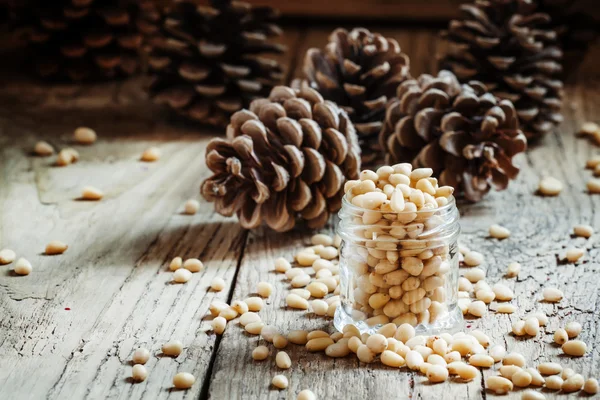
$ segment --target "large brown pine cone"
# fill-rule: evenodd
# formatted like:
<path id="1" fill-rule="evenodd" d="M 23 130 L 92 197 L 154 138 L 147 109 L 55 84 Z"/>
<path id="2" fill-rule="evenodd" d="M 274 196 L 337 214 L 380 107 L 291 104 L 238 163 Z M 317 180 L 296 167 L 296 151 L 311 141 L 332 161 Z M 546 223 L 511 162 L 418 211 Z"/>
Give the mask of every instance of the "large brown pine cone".
<path id="1" fill-rule="evenodd" d="M 517 114 L 513 105 L 509 100 L 500 100 L 487 91 L 485 85 L 475 81 L 461 85 L 454 74 L 448 71 L 441 71 L 437 77 L 422 75 L 417 79 L 408 80 L 398 87 L 397 98 L 388 105 L 384 127 L 380 135 L 380 141 L 386 151 L 387 163 L 412 162 L 415 167 L 429 167 L 439 176 L 440 184 L 452 186 L 470 201 L 479 201 L 493 187 L 497 190 L 505 189 L 511 179 L 515 178 L 519 170 L 513 163 L 513 156 L 525 150 L 527 144 L 526 137 L 519 128 Z"/>
<path id="2" fill-rule="evenodd" d="M 481 81 L 499 98 L 511 100 L 516 108 L 522 129 L 529 139 L 536 138 L 550 131 L 563 120 L 561 109 L 563 93 L 563 85 L 558 77 L 561 71 L 562 50 L 557 46 L 557 34 L 550 24 L 552 20 L 548 14 L 534 12 L 537 6 L 530 0 L 478 0 L 473 4 L 461 5 L 463 19 L 451 21 L 448 31 L 443 34 L 449 44 L 448 53 L 441 62 L 441 68 L 453 71 L 461 82 L 473 80 Z"/>
<path id="3" fill-rule="evenodd" d="M 363 28 L 355 28 L 349 32 L 344 29 L 338 28 L 330 35 L 328 45 L 323 49 L 311 48 L 306 53 L 303 69 L 306 81 L 303 82 L 321 93 L 324 98 L 335 102 L 346 110 L 356 127 L 363 153 L 363 162 L 371 164 L 380 153 L 377 136 L 381 128 L 387 102 L 395 93 L 397 86 L 409 77 L 409 57 L 402 52 L 396 40 L 388 38 Z"/>
<path id="4" fill-rule="evenodd" d="M 329 215 L 340 209 L 345 179 L 357 179 L 360 168 L 360 150 L 354 128 L 346 113 L 335 104 L 325 100 L 315 91 L 307 87 L 299 91 L 285 86 L 278 86 L 272 90 L 268 99 L 254 100 L 248 110 L 241 110 L 233 115 L 227 129 L 227 139 L 215 138 L 207 146 L 206 161 L 214 175 L 202 183 L 201 192 L 208 201 L 215 201 L 215 210 L 226 217 L 237 213 L 241 225 L 248 229 L 257 227 L 264 221 L 269 227 L 277 231 L 287 231 L 293 228 L 298 218 L 305 220 L 311 228 L 321 227 L 327 222 Z"/>
<path id="5" fill-rule="evenodd" d="M 136 26 L 143 13 L 142 7 L 136 4 L 114 0 L 33 0 L 28 6 L 20 9 L 26 15 L 18 17 L 25 25 L 32 56 L 31 63 L 37 74 L 43 78 L 78 81 L 85 80 L 98 80 L 128 76 L 138 71 L 140 67 L 140 51 L 143 41 L 143 36 Z"/>
<path id="6" fill-rule="evenodd" d="M 253 99 L 266 96 L 275 85 L 281 82 L 283 76 L 282 67 L 274 60 L 263 55 L 284 52 L 284 46 L 272 42 L 272 37 L 280 35 L 282 30 L 272 22 L 279 16 L 276 11 L 268 7 L 254 7 L 247 3 L 228 0 L 212 0 L 210 7 L 197 5 L 193 0 L 182 0 L 172 4 L 160 27 L 160 34 L 153 39 L 149 63 L 151 72 L 155 78 L 150 88 L 150 94 L 157 102 L 166 103 L 179 114 L 200 122 L 217 126 L 226 126 L 231 114 L 249 105 Z"/>

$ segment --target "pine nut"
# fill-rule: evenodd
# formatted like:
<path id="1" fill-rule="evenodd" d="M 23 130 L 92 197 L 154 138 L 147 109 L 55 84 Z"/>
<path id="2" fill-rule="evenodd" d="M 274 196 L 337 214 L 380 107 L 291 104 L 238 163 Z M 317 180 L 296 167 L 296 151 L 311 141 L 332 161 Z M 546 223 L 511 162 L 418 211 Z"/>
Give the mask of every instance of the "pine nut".
<path id="1" fill-rule="evenodd" d="M 493 358 L 494 362 L 500 362 L 506 355 L 506 350 L 503 346 L 499 345 L 496 345 L 489 349 L 489 355 Z"/>
<path id="2" fill-rule="evenodd" d="M 472 365 L 476 367 L 489 368 L 493 366 L 495 361 L 492 357 L 484 354 L 475 354 L 470 357 L 468 361 L 470 365 Z"/>
<path id="3" fill-rule="evenodd" d="M 513 263 L 508 264 L 507 270 L 506 277 L 512 278 L 513 277 L 517 277 L 520 271 L 521 267 L 521 265 L 520 264 L 516 262 L 511 262 Z"/>
<path id="4" fill-rule="evenodd" d="M 515 321 L 511 326 L 512 333 L 516 336 L 521 336 L 525 335 L 525 321 L 519 320 L 521 321 Z"/>
<path id="5" fill-rule="evenodd" d="M 249 311 L 259 311 L 263 308 L 264 304 L 263 299 L 259 297 L 249 297 L 244 300 L 248 306 Z"/>
<path id="6" fill-rule="evenodd" d="M 499 313 L 504 313 L 511 314 L 515 312 L 516 311 L 516 307 L 514 305 L 504 303 L 506 304 L 499 304 L 496 309 L 496 312 Z"/>
<path id="7" fill-rule="evenodd" d="M 173 357 L 178 357 L 181 353 L 183 350 L 183 344 L 179 341 L 175 340 L 177 341 L 173 341 L 165 343 L 162 347 L 162 353 L 165 355 Z"/>
<path id="8" fill-rule="evenodd" d="M 308 331 L 302 330 L 294 330 L 288 333 L 288 341 L 294 344 L 301 345 L 305 345 L 308 341 L 307 337 L 308 335 Z"/>
<path id="9" fill-rule="evenodd" d="M 495 296 L 496 300 L 501 301 L 509 301 L 513 299 L 514 298 L 514 294 L 513 292 L 510 288 L 505 285 L 500 283 L 496 283 L 492 288 L 492 289 L 495 294 Z"/>
<path id="10" fill-rule="evenodd" d="M 287 338 L 283 335 L 279 334 L 276 334 L 273 338 L 273 344 L 275 348 L 280 349 L 287 347 L 288 342 Z"/>
<path id="11" fill-rule="evenodd" d="M 500 240 L 508 238 L 510 235 L 510 231 L 506 228 L 502 226 L 495 224 L 494 224 L 489 227 L 489 235 L 493 238 L 500 239 Z"/>
<path id="12" fill-rule="evenodd" d="M 249 310 L 248 306 L 245 302 L 240 300 L 235 300 L 237 301 L 232 302 L 231 306 L 238 314 L 243 316 L 245 314 L 249 312 Z"/>
<path id="13" fill-rule="evenodd" d="M 151 147 L 147 149 L 142 153 L 140 160 L 144 162 L 154 162 L 159 160 L 161 155 L 159 148 L 155 147 Z"/>
<path id="14" fill-rule="evenodd" d="M 581 127 L 580 132 L 585 135 L 592 135 L 598 132 L 600 132 L 600 126 L 597 124 L 593 122 L 584 122 Z"/>
<path id="15" fill-rule="evenodd" d="M 575 236 L 580 237 L 588 238 L 592 236 L 594 232 L 594 230 L 591 226 L 587 225 L 578 225 L 574 226 L 573 231 Z"/>
<path id="16" fill-rule="evenodd" d="M 525 365 L 525 360 L 524 358 L 521 354 L 513 352 L 507 355 L 503 360 L 503 365 L 515 365 L 519 367 L 524 367 Z"/>
<path id="17" fill-rule="evenodd" d="M 29 275 L 32 271 L 32 266 L 30 262 L 24 258 L 19 258 L 16 262 L 13 268 L 14 273 L 18 274 L 19 275 Z"/>
<path id="18" fill-rule="evenodd" d="M 209 311 L 213 317 L 215 317 L 219 315 L 223 310 L 229 307 L 229 305 L 221 301 L 217 300 L 218 301 L 213 301 L 209 306 Z"/>
<path id="19" fill-rule="evenodd" d="M 239 321 L 240 325 L 245 326 L 250 323 L 255 322 L 259 322 L 261 321 L 261 317 L 257 314 L 253 312 L 245 312 L 247 313 L 243 313 L 239 319 Z M 232 308 L 234 308 L 233 305 Z"/>
<path id="20" fill-rule="evenodd" d="M 531 384 L 532 378 L 532 376 L 526 371 L 522 369 L 513 374 L 512 379 L 513 384 L 518 387 L 527 387 Z"/>
<path id="21" fill-rule="evenodd" d="M 90 201 L 97 201 L 101 200 L 104 196 L 104 193 L 100 190 L 94 187 L 90 186 L 87 186 L 82 189 L 81 199 L 83 200 Z"/>
<path id="22" fill-rule="evenodd" d="M 177 374 L 176 374 L 173 379 L 173 385 L 178 389 L 188 389 L 192 387 L 195 381 L 195 377 L 191 374 L 186 372 L 182 372 Z"/>
<path id="23" fill-rule="evenodd" d="M 184 206 L 184 213 L 188 215 L 195 215 L 198 211 L 200 207 L 200 205 L 199 201 L 193 199 L 187 200 Z"/>
<path id="24" fill-rule="evenodd" d="M 484 289 L 476 291 L 476 296 L 477 300 L 483 301 L 486 304 L 490 304 L 496 297 L 495 293 L 491 291 Z"/>
<path id="25" fill-rule="evenodd" d="M 303 298 L 296 294 L 291 293 L 293 294 L 289 294 L 286 298 L 286 302 L 287 306 L 296 309 L 300 309 L 304 310 L 308 309 L 309 305 L 307 300 Z"/>
<path id="26" fill-rule="evenodd" d="M 256 335 L 260 335 L 265 325 L 264 323 L 260 321 L 261 322 L 253 322 L 246 324 L 245 329 L 249 334 Z"/>
<path id="27" fill-rule="evenodd" d="M 232 307 L 228 306 L 223 309 L 219 314 L 219 316 L 223 317 L 228 321 L 232 320 L 238 316 L 238 314 L 237 310 Z M 190 274 L 192 274 L 190 272 L 184 269 L 176 270 L 176 274 L 179 271 L 187 271 L 189 275 Z"/>
<path id="28" fill-rule="evenodd" d="M 327 337 L 317 337 L 319 338 L 309 339 L 305 346 L 306 348 L 309 352 L 313 352 L 324 351 L 329 345 L 334 344 L 334 342 L 331 338 Z"/>
<path id="29" fill-rule="evenodd" d="M 300 297 L 306 300 L 310 299 L 311 295 L 309 291 L 305 289 L 295 288 L 296 289 L 291 289 L 289 293 L 292 294 L 298 295 Z"/>
<path id="30" fill-rule="evenodd" d="M 406 364 L 410 370 L 418 370 L 424 362 L 424 359 L 422 355 L 418 352 L 414 350 L 410 350 L 406 355 L 405 360 L 406 360 Z"/>
<path id="31" fill-rule="evenodd" d="M 273 291 L 273 287 L 270 283 L 266 282 L 259 282 L 257 285 L 257 292 L 261 297 L 265 298 L 269 298 Z"/>
<path id="32" fill-rule="evenodd" d="M 223 334 L 224 331 L 226 327 L 227 321 L 224 317 L 219 316 L 217 317 L 211 321 L 211 325 L 214 332 L 219 335 Z"/>
<path id="33" fill-rule="evenodd" d="M 191 278 L 192 274 L 189 270 L 181 268 L 173 272 L 173 281 L 177 283 L 184 283 L 188 282 Z"/>
<path id="34" fill-rule="evenodd" d="M 485 277 L 485 273 L 482 269 L 478 268 L 472 268 L 464 272 L 464 277 L 470 281 L 472 283 L 476 283 L 484 279 Z"/>
<path id="35" fill-rule="evenodd" d="M 568 393 L 570 393 L 578 391 L 582 389 L 585 383 L 583 376 L 579 374 L 575 374 L 565 380 L 561 388 L 563 392 Z"/>
<path id="36" fill-rule="evenodd" d="M 339 253 L 337 248 L 336 248 L 332 246 L 326 246 L 321 250 L 318 253 L 321 258 L 328 260 L 331 260 L 337 258 Z"/>
<path id="37" fill-rule="evenodd" d="M 575 371 L 573 369 L 569 368 L 565 368 L 564 367 L 563 372 L 561 375 L 562 379 L 565 380 L 574 375 L 575 375 Z"/>
<path id="38" fill-rule="evenodd" d="M 16 258 L 16 254 L 13 250 L 7 249 L 3 249 L 1 250 L 0 251 L 0 265 L 6 265 L 12 263 Z"/>
<path id="39" fill-rule="evenodd" d="M 285 258 L 281 257 L 276 259 L 274 263 L 275 269 L 275 271 L 279 272 L 284 273 L 290 269 L 291 269 L 291 264 Z"/>
<path id="40" fill-rule="evenodd" d="M 252 352 L 252 358 L 257 361 L 261 361 L 266 359 L 268 357 L 269 353 L 269 349 L 265 346 L 261 345 L 262 346 L 257 346 Z"/>
<path id="41" fill-rule="evenodd" d="M 182 267 L 183 263 L 183 261 L 181 257 L 177 257 L 173 258 L 169 265 L 169 269 L 172 271 L 174 271 Z"/>
<path id="42" fill-rule="evenodd" d="M 585 252 L 585 249 L 577 248 L 569 248 L 566 252 L 565 258 L 566 258 L 568 262 L 573 263 L 577 262 L 580 258 L 584 256 Z"/>
<path id="43" fill-rule="evenodd" d="M 500 374 L 504 377 L 508 379 L 512 379 L 512 376 L 521 369 L 521 367 L 514 365 L 504 365 L 499 368 L 499 370 Z"/>
<path id="44" fill-rule="evenodd" d="M 316 282 L 312 282 L 306 286 L 306 288 L 310 293 L 312 297 L 318 298 L 322 298 L 326 296 L 329 292 L 329 290 L 326 284 L 322 282 L 318 282 L 314 281 Z"/>
<path id="45" fill-rule="evenodd" d="M 317 398 L 315 394 L 311 391 L 307 389 L 305 389 L 300 392 L 297 397 L 297 400 L 317 400 Z"/>
<path id="46" fill-rule="evenodd" d="M 140 364 L 134 364 L 132 370 L 132 379 L 135 381 L 140 382 L 144 381 L 147 377 L 148 376 L 148 372 L 145 366 Z"/>
<path id="47" fill-rule="evenodd" d="M 266 341 L 270 343 L 272 343 L 275 337 L 275 336 L 279 334 L 277 328 L 271 325 L 265 325 L 260 332 L 261 337 Z"/>
<path id="48" fill-rule="evenodd" d="M 576 322 L 573 321 L 566 324 L 565 330 L 567 333 L 569 339 L 577 337 L 581 332 L 582 331 L 582 327 L 580 323 Z"/>
<path id="49" fill-rule="evenodd" d="M 554 342 L 557 344 L 561 345 L 567 342 L 568 340 L 568 334 L 565 329 L 561 328 L 560 328 L 555 331 L 554 336 Z"/>
<path id="50" fill-rule="evenodd" d="M 286 352 L 282 351 L 278 351 L 280 352 L 277 352 L 275 361 L 277 366 L 282 369 L 289 369 L 291 366 L 291 360 L 289 356 Z"/>
<path id="51" fill-rule="evenodd" d="M 543 394 L 534 390 L 530 389 L 526 390 L 525 390 L 521 396 L 521 400 L 545 400 L 546 398 Z"/>
<path id="52" fill-rule="evenodd" d="M 544 312 L 537 312 L 535 313 L 530 315 L 533 317 L 537 318 L 539 323 L 539 326 L 546 326 L 548 322 L 548 318 Z"/>
<path id="53" fill-rule="evenodd" d="M 562 345 L 562 349 L 565 354 L 573 356 L 580 357 L 586 353 L 587 349 L 587 345 L 583 341 L 577 340 L 570 340 Z"/>
<path id="54" fill-rule="evenodd" d="M 486 379 L 486 388 L 494 392 L 498 395 L 506 394 L 513 389 L 513 383 L 509 380 L 503 377 L 497 376 L 491 376 Z"/>
<path id="55" fill-rule="evenodd" d="M 226 284 L 224 280 L 222 278 L 218 277 L 214 277 L 212 281 L 211 282 L 211 289 L 214 291 L 219 292 L 223 290 L 226 286 Z"/>
<path id="56" fill-rule="evenodd" d="M 404 323 L 399 326 L 394 337 L 396 339 L 406 344 L 406 342 L 414 337 L 415 337 L 415 328 L 411 325 L 407 323 Z"/>
<path id="57" fill-rule="evenodd" d="M 305 267 L 312 266 L 313 263 L 320 258 L 320 256 L 314 253 L 305 250 L 298 253 L 295 258 L 299 265 Z"/>
<path id="58" fill-rule="evenodd" d="M 442 366 L 433 364 L 427 368 L 426 376 L 430 382 L 434 383 L 438 383 L 443 382 L 447 380 L 449 375 L 447 367 Z"/>
<path id="59" fill-rule="evenodd" d="M 600 179 L 594 178 L 593 178 L 589 180 L 586 185 L 589 193 L 591 194 L 595 194 L 600 193 Z"/>
<path id="60" fill-rule="evenodd" d="M 34 153 L 39 156 L 44 157 L 50 156 L 54 154 L 55 150 L 54 149 L 50 144 L 45 141 L 38 141 L 34 147 Z"/>
<path id="61" fill-rule="evenodd" d="M 556 288 L 550 287 L 544 289 L 542 295 L 543 293 L 543 299 L 548 302 L 554 303 L 556 302 L 560 302 L 564 296 L 563 292 Z"/>
<path id="62" fill-rule="evenodd" d="M 530 385 L 536 386 L 540 387 L 544 385 L 545 381 L 545 380 L 540 373 L 535 369 L 530 367 L 525 369 L 531 376 L 532 378 Z"/>
<path id="63" fill-rule="evenodd" d="M 456 368 L 456 372 L 460 378 L 466 381 L 470 381 L 476 378 L 478 374 L 478 372 L 477 368 L 473 367 L 473 366 L 462 363 L 460 363 Z"/>
<path id="64" fill-rule="evenodd" d="M 539 322 L 537 318 L 535 317 L 529 317 L 525 322 L 524 329 L 527 334 L 531 336 L 536 336 L 539 332 Z"/>
<path id="65" fill-rule="evenodd" d="M 474 301 L 469 304 L 468 309 L 468 313 L 476 317 L 480 317 L 484 316 L 487 312 L 487 308 L 486 304 L 482 301 Z"/>
<path id="66" fill-rule="evenodd" d="M 370 350 L 376 354 L 382 353 L 387 347 L 387 338 L 384 336 L 380 334 L 373 334 L 367 339 L 366 344 L 369 348 Z"/>
<path id="67" fill-rule="evenodd" d="M 310 283 L 311 279 L 311 278 L 308 274 L 304 273 L 301 273 L 303 274 L 299 274 L 292 279 L 291 282 L 291 286 L 295 288 L 301 288 L 305 287 Z"/>
<path id="68" fill-rule="evenodd" d="M 464 256 L 464 262 L 467 266 L 474 267 L 481 265 L 484 261 L 484 255 L 480 253 L 475 251 L 471 251 Z"/>
<path id="69" fill-rule="evenodd" d="M 552 390 L 560 390 L 564 382 L 562 378 L 559 376 L 550 376 L 546 378 L 545 383 L 545 388 Z"/>
<path id="70" fill-rule="evenodd" d="M 199 259 L 195 258 L 191 258 L 186 260 L 183 264 L 183 268 L 190 271 L 191 272 L 196 273 L 194 272 L 199 272 L 204 268 L 203 264 Z"/>
<path id="71" fill-rule="evenodd" d="M 562 190 L 563 186 L 562 182 L 555 178 L 551 177 L 545 177 L 540 180 L 538 188 L 539 193 L 544 196 L 555 196 L 559 194 Z"/>
<path id="72" fill-rule="evenodd" d="M 74 139 L 78 144 L 89 145 L 93 144 L 97 139 L 97 135 L 95 131 L 89 128 L 85 127 L 78 127 L 74 132 Z"/>
<path id="73" fill-rule="evenodd" d="M 58 153 L 56 164 L 58 166 L 66 166 L 76 162 L 79 160 L 79 154 L 75 149 L 69 148 L 65 148 Z"/>
<path id="74" fill-rule="evenodd" d="M 588 394 L 593 395 L 599 392 L 599 385 L 598 381 L 594 378 L 590 378 L 584 382 L 583 391 Z"/>
<path id="75" fill-rule="evenodd" d="M 356 352 L 357 357 L 361 362 L 366 363 L 370 363 L 374 361 L 375 357 L 375 353 L 372 352 L 367 345 L 363 344 L 361 344 L 358 348 Z"/>
<path id="76" fill-rule="evenodd" d="M 557 363 L 551 362 L 545 362 L 540 364 L 539 364 L 537 368 L 540 373 L 544 375 L 556 375 L 562 373 L 563 369 L 561 365 Z"/>
<path id="77" fill-rule="evenodd" d="M 287 378 L 283 375 L 277 375 L 273 377 L 272 381 L 272 385 L 279 389 L 284 389 L 288 387 L 289 383 Z"/>
<path id="78" fill-rule="evenodd" d="M 325 354 L 330 357 L 337 358 L 344 357 L 350 353 L 349 344 L 348 346 L 349 340 L 347 339 L 340 339 L 338 342 L 328 346 L 325 350 Z"/>
<path id="79" fill-rule="evenodd" d="M 150 353 L 147 349 L 143 348 L 137 348 L 132 357 L 132 360 L 134 364 L 146 364 L 150 357 Z"/>

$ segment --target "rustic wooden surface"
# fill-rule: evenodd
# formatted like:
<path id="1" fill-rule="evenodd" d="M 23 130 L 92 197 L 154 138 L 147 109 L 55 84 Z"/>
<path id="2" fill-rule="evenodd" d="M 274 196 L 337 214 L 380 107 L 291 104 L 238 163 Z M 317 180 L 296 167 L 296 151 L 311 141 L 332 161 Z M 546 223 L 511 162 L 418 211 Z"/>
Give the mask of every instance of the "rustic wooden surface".
<path id="1" fill-rule="evenodd" d="M 45 85 L 4 72 L 0 92 L 0 248 L 9 247 L 32 262 L 34 270 L 27 278 L 13 275 L 8 266 L 0 267 L 0 399 L 175 399 L 294 398 L 301 389 L 310 388 L 321 399 L 411 398 L 434 399 L 483 399 L 496 396 L 482 389 L 483 379 L 466 384 L 454 381 L 430 386 L 421 375 L 377 365 L 360 365 L 355 357 L 333 360 L 291 344 L 288 348 L 294 367 L 283 373 L 290 378 L 290 388 L 280 392 L 269 387 L 272 376 L 279 372 L 273 361 L 253 362 L 250 353 L 259 341 L 231 322 L 221 339 L 207 331 L 206 313 L 211 300 L 243 299 L 253 293 L 256 283 L 266 279 L 277 289 L 260 316 L 283 331 L 311 327 L 333 330 L 330 320 L 283 308 L 287 284 L 272 270 L 275 257 L 291 257 L 299 246 L 307 243 L 311 232 L 297 231 L 284 235 L 261 230 L 249 233 L 240 229 L 236 221 L 213 214 L 211 205 L 203 202 L 196 216 L 181 215 L 182 205 L 187 198 L 198 198 L 199 183 L 209 174 L 204 165 L 204 150 L 209 139 L 218 132 L 177 123 L 144 98 L 145 77 L 123 82 L 86 86 Z M 587 158 L 599 152 L 595 145 L 573 134 L 583 121 L 600 119 L 600 74 L 596 67 L 600 54 L 596 47 L 566 89 L 565 123 L 519 160 L 523 172 L 506 192 L 493 193 L 478 205 L 461 204 L 463 243 L 486 254 L 488 282 L 505 281 L 517 294 L 518 313 L 509 316 L 490 313 L 480 320 L 466 320 L 467 328 L 481 328 L 497 342 L 524 354 L 530 365 L 547 360 L 559 361 L 586 376 L 600 376 L 600 253 L 596 236 L 586 241 L 569 236 L 574 223 L 587 223 L 600 230 L 600 196 L 587 195 L 584 184 L 591 174 L 582 168 Z M 442 45 L 433 32 L 425 30 L 401 30 L 383 27 L 377 30 L 396 38 L 412 59 L 413 74 L 435 71 L 435 54 Z M 70 145 L 71 132 L 80 124 L 95 128 L 101 139 L 91 147 L 74 146 L 81 152 L 81 161 L 65 168 L 53 167 L 53 159 L 31 156 L 32 145 L 43 138 L 59 148 Z M 302 54 L 309 46 L 322 46 L 333 26 L 288 29 L 284 40 L 292 50 L 285 60 L 290 66 L 288 77 L 298 75 Z M 582 337 L 591 350 L 579 360 L 562 356 L 550 337 L 554 330 L 572 319 L 583 323 Z M 551 319 L 538 339 L 517 339 L 508 334 L 511 322 L 535 310 L 544 310 Z M 169 260 L 176 256 L 201 258 L 207 267 L 184 285 L 170 285 Z M 148 347 L 154 355 L 147 365 L 150 375 L 144 383 L 131 384 L 131 353 L 139 346 Z M 554 199 L 534 195 L 540 177 L 551 174 L 565 182 L 565 191 Z M 558 255 L 568 246 L 585 246 L 589 253 L 576 265 L 560 263 Z M 178 371 L 192 372 L 198 380 L 190 391 L 172 390 L 171 378 Z M 98 186 L 107 196 L 99 203 L 76 201 L 84 185 Z M 540 302 L 541 289 L 550 284 L 565 292 L 565 299 L 557 305 Z M 176 360 L 160 355 L 160 346 L 170 339 L 182 340 L 185 350 Z M 489 224 L 502 223 L 514 233 L 502 242 L 486 237 Z M 63 256 L 43 256 L 47 241 L 59 239 L 71 246 Z M 151 164 L 138 162 L 142 151 L 153 144 L 162 149 L 161 161 Z M 508 262 L 519 261 L 524 266 L 518 280 L 502 279 Z M 226 280 L 227 289 L 217 294 L 207 288 L 215 275 Z M 519 399 L 520 390 L 505 398 Z M 565 396 L 544 392 L 548 398 Z"/>

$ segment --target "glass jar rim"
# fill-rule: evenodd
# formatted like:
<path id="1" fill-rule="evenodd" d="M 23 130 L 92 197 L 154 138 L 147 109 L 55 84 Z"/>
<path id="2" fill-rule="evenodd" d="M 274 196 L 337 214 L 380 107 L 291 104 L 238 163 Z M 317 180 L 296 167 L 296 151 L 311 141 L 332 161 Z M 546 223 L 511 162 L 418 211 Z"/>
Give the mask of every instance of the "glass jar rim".
<path id="1" fill-rule="evenodd" d="M 424 209 L 413 211 L 405 211 L 399 212 L 378 210 L 374 210 L 361 207 L 355 205 L 350 202 L 347 197 L 348 191 L 342 198 L 342 210 L 345 209 L 350 210 L 356 212 L 379 212 L 387 214 L 399 214 L 397 215 L 416 213 L 416 214 L 423 213 L 427 213 L 445 211 L 452 208 L 456 206 L 456 201 L 453 195 L 447 198 L 449 202 L 443 206 L 435 208 L 429 209 Z"/>

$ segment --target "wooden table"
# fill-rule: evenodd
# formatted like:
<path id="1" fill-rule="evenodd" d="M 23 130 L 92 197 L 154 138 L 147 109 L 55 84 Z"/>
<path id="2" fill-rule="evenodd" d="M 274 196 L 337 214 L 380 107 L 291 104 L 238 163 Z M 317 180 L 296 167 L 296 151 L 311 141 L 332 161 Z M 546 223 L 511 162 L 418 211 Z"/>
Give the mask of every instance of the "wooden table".
<path id="1" fill-rule="evenodd" d="M 290 344 L 288 348 L 294 367 L 283 373 L 290 378 L 290 388 L 281 392 L 270 388 L 271 377 L 280 372 L 272 361 L 252 362 L 251 351 L 259 341 L 231 322 L 222 338 L 207 331 L 208 305 L 215 299 L 227 301 L 249 297 L 258 281 L 270 281 L 277 290 L 260 313 L 263 320 L 284 332 L 294 329 L 320 328 L 332 330 L 331 321 L 283 307 L 288 284 L 273 269 L 273 259 L 284 255 L 290 259 L 298 247 L 307 243 L 311 233 L 298 231 L 283 235 L 260 229 L 252 233 L 240 229 L 235 218 L 228 219 L 214 213 L 212 206 L 204 201 L 195 217 L 181 214 L 184 200 L 199 197 L 199 185 L 209 174 L 204 162 L 206 144 L 217 132 L 177 123 L 144 98 L 144 78 L 92 86 L 47 86 L 5 74 L 1 92 L 0 145 L 0 248 L 9 247 L 33 263 L 33 273 L 25 278 L 13 275 L 7 266 L 0 268 L 0 399 L 173 399 L 294 398 L 301 389 L 310 388 L 322 399 L 420 398 L 427 399 L 484 399 L 493 395 L 483 389 L 484 377 L 497 373 L 486 369 L 481 378 L 467 384 L 454 381 L 431 386 L 422 375 L 378 365 L 360 365 L 355 357 L 334 360 Z M 600 230 L 600 196 L 586 194 L 585 184 L 591 173 L 583 169 L 586 159 L 599 152 L 594 144 L 573 134 L 584 120 L 599 120 L 600 98 L 599 48 L 595 48 L 577 75 L 567 84 L 563 126 L 518 159 L 523 171 L 507 191 L 490 194 L 481 204 L 462 204 L 462 243 L 485 254 L 488 282 L 502 281 L 515 290 L 518 311 L 512 315 L 490 313 L 482 319 L 466 320 L 467 327 L 484 329 L 496 342 L 525 355 L 531 365 L 547 360 L 558 361 L 586 376 L 600 376 L 600 304 L 599 253 L 597 235 L 588 240 L 571 237 L 572 225 L 585 222 Z M 435 54 L 442 45 L 434 31 L 380 27 L 376 29 L 397 39 L 412 59 L 413 74 L 435 70 Z M 31 156 L 32 145 L 43 138 L 59 148 L 69 145 L 73 129 L 82 124 L 98 131 L 100 140 L 91 147 L 76 146 L 82 155 L 79 163 L 63 168 L 53 166 L 54 159 Z M 303 52 L 310 46 L 322 46 L 333 25 L 303 29 L 287 27 L 284 39 L 291 50 L 285 61 L 290 65 L 288 77 L 298 75 Z M 553 331 L 571 320 L 583 323 L 582 339 L 589 344 L 589 352 L 582 358 L 566 358 L 552 342 Z M 515 338 L 509 331 L 512 322 L 535 310 L 545 311 L 551 319 L 538 339 Z M 201 258 L 206 268 L 185 285 L 172 284 L 168 264 L 174 256 Z M 147 365 L 150 375 L 144 383 L 131 384 L 131 353 L 141 345 L 155 354 Z M 538 180 L 548 174 L 565 182 L 565 190 L 556 198 L 535 196 Z M 172 390 L 171 379 L 178 370 L 192 372 L 198 380 L 190 391 Z M 582 262 L 572 265 L 558 260 L 567 246 L 584 246 L 588 251 Z M 160 345 L 174 338 L 183 342 L 185 350 L 177 359 L 160 356 Z M 101 202 L 75 201 L 84 185 L 100 187 L 107 195 Z M 539 302 L 544 286 L 555 286 L 563 290 L 566 298 L 557 305 Z M 500 242 L 487 237 L 487 227 L 496 222 L 512 230 L 511 238 Z M 59 256 L 43 256 L 44 245 L 55 238 L 69 244 L 68 252 Z M 141 152 L 149 146 L 158 146 L 163 153 L 159 163 L 139 163 Z M 524 265 L 518 279 L 503 279 L 507 263 L 517 261 Z M 215 275 L 227 281 L 227 288 L 218 294 L 207 289 Z M 507 397 L 520 398 L 520 390 Z"/>

